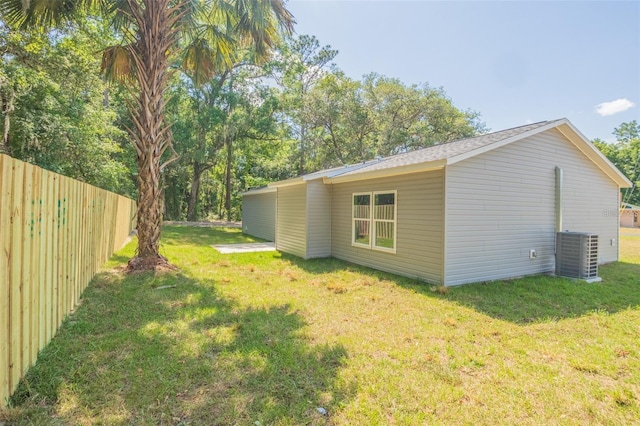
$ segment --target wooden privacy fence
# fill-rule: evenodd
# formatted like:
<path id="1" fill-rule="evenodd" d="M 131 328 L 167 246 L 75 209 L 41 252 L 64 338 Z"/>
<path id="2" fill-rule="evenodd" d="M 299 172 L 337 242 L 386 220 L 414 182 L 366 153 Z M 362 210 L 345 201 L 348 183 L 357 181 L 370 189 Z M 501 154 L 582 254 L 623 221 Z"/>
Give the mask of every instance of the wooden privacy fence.
<path id="1" fill-rule="evenodd" d="M 65 317 L 78 301 L 81 294 L 100 266 L 117 250 L 123 246 L 133 228 L 136 205 L 132 200 L 0 154 L 0 407 L 4 405 L 25 372 L 35 361 L 38 353 L 51 339 Z"/>

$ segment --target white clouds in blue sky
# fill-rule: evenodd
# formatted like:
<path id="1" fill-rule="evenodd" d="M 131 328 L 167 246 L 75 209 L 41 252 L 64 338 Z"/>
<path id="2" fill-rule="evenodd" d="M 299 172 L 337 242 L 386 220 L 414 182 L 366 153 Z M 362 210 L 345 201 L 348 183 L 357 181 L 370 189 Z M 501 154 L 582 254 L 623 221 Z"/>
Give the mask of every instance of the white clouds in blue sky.
<path id="1" fill-rule="evenodd" d="M 602 116 L 608 116 L 616 114 L 622 112 L 626 111 L 635 106 L 635 104 L 626 98 L 623 98 L 612 101 L 602 103 L 594 107 L 596 112 L 596 113 Z"/>

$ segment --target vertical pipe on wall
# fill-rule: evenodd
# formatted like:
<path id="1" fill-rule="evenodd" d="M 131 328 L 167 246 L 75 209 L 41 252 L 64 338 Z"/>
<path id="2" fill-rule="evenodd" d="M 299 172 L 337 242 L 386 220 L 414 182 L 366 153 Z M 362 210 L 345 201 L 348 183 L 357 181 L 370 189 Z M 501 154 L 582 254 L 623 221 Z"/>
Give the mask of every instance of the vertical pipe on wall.
<path id="1" fill-rule="evenodd" d="M 555 218 L 556 232 L 562 232 L 562 222 L 563 200 L 563 170 L 557 166 L 555 169 Z"/>

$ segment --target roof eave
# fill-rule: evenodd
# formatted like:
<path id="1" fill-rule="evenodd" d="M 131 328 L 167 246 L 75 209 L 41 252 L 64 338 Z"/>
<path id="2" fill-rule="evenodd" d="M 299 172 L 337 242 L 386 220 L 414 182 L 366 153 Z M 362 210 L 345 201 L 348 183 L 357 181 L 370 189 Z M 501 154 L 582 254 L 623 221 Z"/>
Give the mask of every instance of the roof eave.
<path id="1" fill-rule="evenodd" d="M 281 181 L 275 182 L 268 184 L 268 187 L 273 188 L 283 187 L 301 184 L 305 183 L 305 179 L 301 176 L 297 177 Z"/>
<path id="2" fill-rule="evenodd" d="M 250 195 L 255 195 L 276 192 L 276 188 L 268 187 L 269 186 L 261 188 L 254 189 L 250 189 L 244 192 L 240 193 L 241 196 Z"/>
<path id="3" fill-rule="evenodd" d="M 599 168 L 621 188 L 628 188 L 633 186 L 632 182 L 612 163 L 577 129 L 567 120 L 557 126 L 557 129 L 568 139 Z"/>
<path id="4" fill-rule="evenodd" d="M 545 131 L 555 128 L 559 131 L 621 188 L 627 188 L 632 186 L 632 183 L 578 130 L 574 127 L 568 119 L 564 118 L 559 120 L 554 120 L 545 125 L 529 131 L 477 149 L 450 158 L 447 164 L 453 164 L 509 144 Z"/>
<path id="5" fill-rule="evenodd" d="M 441 169 L 447 165 L 447 159 L 433 161 L 390 168 L 375 170 L 367 172 L 365 171 L 347 175 L 342 175 L 334 177 L 325 177 L 323 181 L 328 184 L 334 184 L 351 182 L 381 178 L 429 171 Z"/>
<path id="6" fill-rule="evenodd" d="M 481 147 L 450 158 L 449 157 L 448 164 L 454 164 L 459 162 L 510 144 L 517 141 L 551 129 L 568 122 L 566 118 L 563 119 L 551 121 L 547 124 L 528 131 Z"/>

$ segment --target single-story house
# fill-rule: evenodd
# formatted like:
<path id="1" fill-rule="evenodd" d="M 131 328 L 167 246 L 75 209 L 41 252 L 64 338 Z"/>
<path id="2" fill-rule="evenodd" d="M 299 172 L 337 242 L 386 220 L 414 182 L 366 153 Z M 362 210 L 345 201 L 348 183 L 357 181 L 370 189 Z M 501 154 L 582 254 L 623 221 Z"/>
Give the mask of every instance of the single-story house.
<path id="1" fill-rule="evenodd" d="M 618 261 L 620 189 L 632 183 L 565 118 L 532 124 L 447 143 L 358 164 L 325 170 L 270 184 L 264 188 L 243 193 L 243 229 L 246 233 L 274 240 L 278 250 L 305 258 L 332 257 L 445 286 L 555 272 L 555 232 L 563 230 L 594 233 L 599 236 L 598 263 Z"/>
<path id="2" fill-rule="evenodd" d="M 639 219 L 640 213 L 640 206 L 636 206 L 628 203 L 621 203 L 620 214 L 620 227 L 640 227 L 640 223 Z"/>

